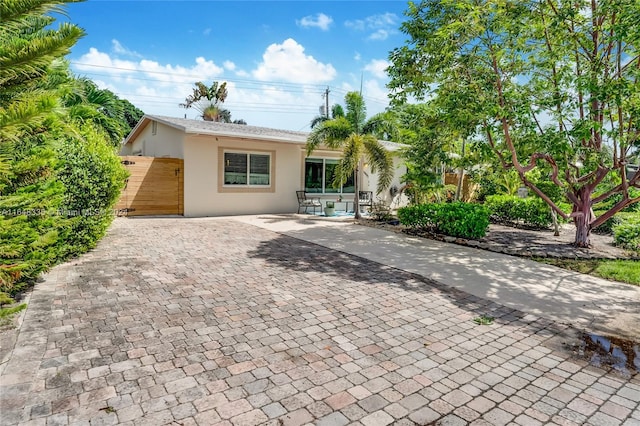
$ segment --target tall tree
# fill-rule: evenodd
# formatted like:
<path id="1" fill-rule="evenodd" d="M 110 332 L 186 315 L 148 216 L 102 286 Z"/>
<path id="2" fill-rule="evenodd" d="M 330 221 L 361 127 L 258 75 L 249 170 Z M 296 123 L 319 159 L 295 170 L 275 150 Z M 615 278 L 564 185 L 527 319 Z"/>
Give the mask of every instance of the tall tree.
<path id="1" fill-rule="evenodd" d="M 426 96 L 454 100 L 444 114 L 454 113 L 455 104 L 473 112 L 467 116 L 466 124 L 484 139 L 504 168 L 514 168 L 523 183 L 544 200 L 562 217 L 573 220 L 576 228 L 575 245 L 586 247 L 590 244 L 590 231 L 621 210 L 640 199 L 629 194 L 632 187 L 640 188 L 640 172 L 627 177 L 628 159 L 639 148 L 640 126 L 640 7 L 637 0 L 533 0 L 528 2 L 480 0 L 425 0 L 418 4 L 410 3 L 401 30 L 409 36 L 408 45 L 392 50 L 389 72 L 396 102 L 404 102 L 410 95 L 420 99 Z M 535 185 L 529 176 L 535 168 L 547 173 L 550 181 L 562 188 L 573 209 L 571 213 L 563 212 L 555 202 Z M 613 196 L 620 197 L 611 209 L 599 217 L 593 216 L 592 205 Z M 607 188 L 602 184 L 607 180 L 616 182 Z"/>
<path id="2" fill-rule="evenodd" d="M 17 140 L 24 134 L 40 126 L 47 116 L 59 106 L 54 90 L 45 90 L 38 85 L 51 68 L 61 64 L 55 59 L 63 57 L 84 33 L 82 29 L 72 24 L 64 23 L 57 28 L 51 28 L 55 18 L 44 14 L 54 11 L 61 11 L 60 6 L 77 0 L 1 0 L 0 8 L 0 143 L 9 140 Z"/>
<path id="3" fill-rule="evenodd" d="M 340 187 L 352 176 L 354 176 L 355 193 L 354 198 L 354 209 L 356 218 L 360 218 L 359 193 L 360 184 L 358 177 L 359 172 L 365 159 L 371 166 L 371 172 L 379 171 L 377 194 L 389 186 L 393 177 L 393 161 L 391 155 L 379 142 L 378 138 L 382 133 L 389 134 L 391 127 L 382 119 L 383 115 L 375 115 L 366 121 L 366 108 L 362 96 L 357 92 L 350 92 L 345 95 L 346 115 L 321 122 L 314 127 L 307 140 L 306 149 L 307 156 L 311 155 L 319 146 L 324 145 L 331 149 L 341 149 L 343 153 L 334 173 L 333 187 Z"/>
<path id="4" fill-rule="evenodd" d="M 215 80 L 210 87 L 201 82 L 196 82 L 192 94 L 187 97 L 184 102 L 178 105 L 186 109 L 193 107 L 197 109 L 201 114 L 201 118 L 206 121 L 211 121 L 238 124 L 246 124 L 245 120 L 231 120 L 231 112 L 227 109 L 222 108 L 222 105 L 225 101 L 228 95 L 227 82 L 220 83 Z"/>

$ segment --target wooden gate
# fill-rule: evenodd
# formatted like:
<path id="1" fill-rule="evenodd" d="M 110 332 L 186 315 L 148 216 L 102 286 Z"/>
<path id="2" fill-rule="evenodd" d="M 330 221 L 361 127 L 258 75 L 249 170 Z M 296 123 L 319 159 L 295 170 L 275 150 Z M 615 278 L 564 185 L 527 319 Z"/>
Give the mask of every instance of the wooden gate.
<path id="1" fill-rule="evenodd" d="M 116 207 L 120 215 L 134 216 L 157 215 L 183 215 L 184 211 L 183 202 L 184 198 L 183 187 L 183 159 L 133 156 L 122 156 L 122 162 L 128 170 L 130 174 Z"/>

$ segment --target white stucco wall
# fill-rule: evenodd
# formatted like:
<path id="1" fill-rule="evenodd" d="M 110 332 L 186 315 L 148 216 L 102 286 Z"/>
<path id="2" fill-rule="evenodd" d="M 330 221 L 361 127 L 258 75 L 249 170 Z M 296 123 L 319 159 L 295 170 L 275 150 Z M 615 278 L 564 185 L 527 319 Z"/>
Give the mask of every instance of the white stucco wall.
<path id="1" fill-rule="evenodd" d="M 377 201 L 383 201 L 394 209 L 400 207 L 407 205 L 409 200 L 405 195 L 397 195 L 392 196 L 390 192 L 390 188 L 395 187 L 398 191 L 403 185 L 401 178 L 406 172 L 405 160 L 398 155 L 394 155 L 394 176 L 389 187 L 379 194 L 376 194 L 378 179 L 377 174 L 371 172 L 369 168 L 365 168 L 364 172 L 365 172 L 363 188 L 374 192 L 374 199 Z"/>
<path id="2" fill-rule="evenodd" d="M 206 136 L 188 135 L 185 140 L 184 149 L 184 215 L 190 217 L 274 213 L 291 213 L 296 211 L 298 206 L 295 191 L 299 190 L 302 152 L 303 146 L 294 144 Z M 254 192 L 248 188 L 223 186 L 220 181 L 222 163 L 220 154 L 222 149 L 230 149 L 236 152 L 270 152 L 272 164 L 271 189 L 267 192 Z"/>
<path id="3" fill-rule="evenodd" d="M 184 132 L 158 122 L 154 133 L 154 127 L 153 122 L 149 122 L 136 138 L 136 139 L 122 148 L 121 155 L 138 155 L 156 157 L 183 158 L 184 154 L 182 141 L 185 136 Z"/>

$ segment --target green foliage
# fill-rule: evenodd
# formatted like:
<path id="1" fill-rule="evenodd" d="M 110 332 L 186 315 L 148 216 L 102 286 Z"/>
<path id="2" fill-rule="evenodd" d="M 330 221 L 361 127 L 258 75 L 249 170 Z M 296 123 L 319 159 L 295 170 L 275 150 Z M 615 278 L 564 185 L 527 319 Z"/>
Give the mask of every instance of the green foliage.
<path id="1" fill-rule="evenodd" d="M 89 80 L 71 78 L 67 64 L 60 59 L 84 32 L 71 24 L 63 24 L 57 29 L 52 28 L 53 18 L 42 15 L 68 1 L 4 0 L 0 3 L 0 13 L 3 17 L 0 26 L 0 291 L 14 295 L 54 264 L 87 250 L 102 236 L 112 217 L 112 208 L 123 184 L 125 175 L 114 148 L 129 128 L 119 99 L 109 91 L 101 90 Z"/>
<path id="2" fill-rule="evenodd" d="M 105 141 L 98 130 L 88 126 L 81 129 L 84 140 L 70 140 L 65 143 L 60 144 L 58 148 L 60 157 L 66 159 L 57 172 L 58 179 L 66 188 L 63 206 L 65 210 L 77 215 L 71 219 L 70 230 L 66 244 L 68 255 L 77 255 L 94 246 L 98 239 L 102 237 L 113 217 L 112 208 L 115 204 L 123 187 L 127 174 L 115 152 Z"/>
<path id="3" fill-rule="evenodd" d="M 544 199 L 551 205 L 566 195 L 573 206 L 576 228 L 576 245 L 587 245 L 591 223 L 586 219 L 603 186 L 613 181 L 618 182 L 607 189 L 621 196 L 622 202 L 610 208 L 613 214 L 638 200 L 624 195 L 632 187 L 640 188 L 640 173 L 624 181 L 625 168 L 638 153 L 638 123 L 640 119 L 640 69 L 634 61 L 638 58 L 640 34 L 638 2 L 629 0 L 561 2 L 459 1 L 424 0 L 409 3 L 401 30 L 407 37 L 406 44 L 390 52 L 389 85 L 395 104 L 404 104 L 408 99 L 429 100 L 436 118 L 446 127 L 459 130 L 462 138 L 480 140 L 502 169 L 514 169 L 519 179 Z M 537 187 L 541 176 L 547 176 L 561 191 Z M 539 171 L 536 182 L 529 176 L 532 171 Z"/>
<path id="4" fill-rule="evenodd" d="M 553 265 L 570 270 L 603 278 L 636 285 L 640 285 L 640 261 L 636 260 L 619 260 L 597 259 L 581 260 L 583 259 L 564 259 L 542 258 L 535 258 L 536 261 Z"/>
<path id="5" fill-rule="evenodd" d="M 597 227 L 593 229 L 593 232 L 599 234 L 613 234 L 613 227 L 621 222 L 621 218 L 620 213 L 613 216 L 608 219 L 603 223 Z M 597 218 L 607 212 L 605 211 L 598 210 L 593 212 Z"/>
<path id="6" fill-rule="evenodd" d="M 90 124 L 75 128 L 78 137 L 72 137 L 52 128 L 49 133 L 14 142 L 4 144 L 1 149 L 11 152 L 14 158 L 0 198 L 0 290 L 12 293 L 17 292 L 51 266 L 71 256 L 79 254 L 94 246 L 97 240 L 103 235 L 113 216 L 111 209 L 118 197 L 126 176 L 117 156 L 104 133 Z"/>
<path id="7" fill-rule="evenodd" d="M 477 317 L 473 319 L 474 322 L 479 325 L 492 325 L 494 321 L 494 317 L 489 316 L 485 315 L 481 315 L 480 317 Z"/>
<path id="8" fill-rule="evenodd" d="M 4 308 L 0 308 L 0 326 L 5 326 L 11 324 L 11 318 L 17 313 L 27 308 L 27 304 L 21 304 L 13 307 Z"/>
<path id="9" fill-rule="evenodd" d="M 381 115 L 377 115 L 365 122 L 366 110 L 362 96 L 356 92 L 350 92 L 345 96 L 346 110 L 346 115 L 329 120 L 322 121 L 315 125 L 307 139 L 306 152 L 308 156 L 322 145 L 329 148 L 342 151 L 342 156 L 334 171 L 333 186 L 337 188 L 343 185 L 349 178 L 358 173 L 361 162 L 365 161 L 371 166 L 371 172 L 378 172 L 378 182 L 377 193 L 381 192 L 389 186 L 393 177 L 393 160 L 391 155 L 378 141 L 376 135 L 381 129 L 386 134 L 395 133 L 390 130 L 393 126 L 383 120 Z M 359 203 L 355 203 L 355 217 L 360 219 Z M 356 179 L 356 194 L 359 190 L 359 183 Z"/>
<path id="10" fill-rule="evenodd" d="M 640 251 L 640 217 L 636 216 L 613 226 L 614 244 L 626 249 L 636 251 Z"/>
<path id="11" fill-rule="evenodd" d="M 638 285 L 640 285 L 640 261 L 636 260 L 614 260 L 612 261 L 601 261 L 596 270 L 598 276 L 607 279 Z"/>
<path id="12" fill-rule="evenodd" d="M 623 194 L 613 194 L 613 195 L 602 201 L 598 203 L 593 206 L 594 210 L 606 211 L 612 208 L 619 202 L 623 199 Z M 622 210 L 624 212 L 640 212 L 640 203 L 636 203 L 630 205 Z M 640 197 L 640 189 L 630 188 L 629 193 L 630 198 L 636 198 Z"/>
<path id="13" fill-rule="evenodd" d="M 529 226 L 541 228 L 549 227 L 552 223 L 551 211 L 548 205 L 544 201 L 537 197 L 520 198 L 512 195 L 494 195 L 486 197 L 485 205 L 490 212 L 492 220 L 501 223 L 511 223 L 516 224 L 520 223 Z"/>
<path id="14" fill-rule="evenodd" d="M 477 239 L 483 237 L 486 233 L 489 223 L 489 214 L 487 209 L 483 205 L 460 202 L 453 202 L 455 203 L 423 204 L 404 207 L 398 210 L 398 218 L 402 224 L 411 228 L 419 230 L 426 230 L 456 237 Z"/>
<path id="15" fill-rule="evenodd" d="M 10 140 L 18 140 L 21 136 L 37 130 L 52 112 L 60 105 L 53 89 L 44 89 L 41 85 L 48 72 L 56 66 L 56 59 L 64 56 L 84 33 L 79 27 L 64 22 L 57 28 L 52 28 L 54 18 L 43 15 L 52 11 L 61 11 L 60 5 L 71 2 L 67 0 L 40 1 L 36 0 L 21 1 L 17 0 L 3 0 L 0 4 L 0 56 L 0 143 Z"/>
<path id="16" fill-rule="evenodd" d="M 15 303 L 14 299 L 10 297 L 7 293 L 1 292 L 0 293 L 0 306 L 2 305 L 6 305 L 10 304 Z"/>

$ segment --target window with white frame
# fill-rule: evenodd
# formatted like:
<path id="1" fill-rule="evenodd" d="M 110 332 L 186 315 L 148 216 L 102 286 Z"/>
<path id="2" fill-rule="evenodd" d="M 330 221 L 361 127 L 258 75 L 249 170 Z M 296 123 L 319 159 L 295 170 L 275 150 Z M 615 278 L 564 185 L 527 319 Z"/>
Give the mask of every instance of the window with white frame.
<path id="1" fill-rule="evenodd" d="M 350 177 L 341 188 L 334 188 L 332 184 L 334 177 L 334 173 L 339 161 L 336 159 L 312 158 L 307 158 L 305 161 L 305 191 L 311 193 L 322 193 L 326 194 L 345 193 L 355 193 L 355 186 L 353 176 Z"/>
<path id="2" fill-rule="evenodd" d="M 261 187 L 270 186 L 271 182 L 270 170 L 271 158 L 271 154 L 258 153 L 224 152 L 224 185 L 233 186 L 257 186 Z"/>

